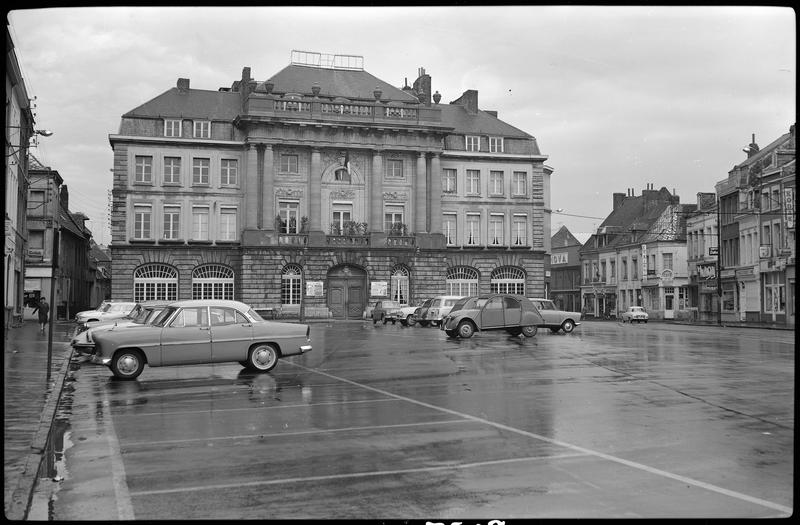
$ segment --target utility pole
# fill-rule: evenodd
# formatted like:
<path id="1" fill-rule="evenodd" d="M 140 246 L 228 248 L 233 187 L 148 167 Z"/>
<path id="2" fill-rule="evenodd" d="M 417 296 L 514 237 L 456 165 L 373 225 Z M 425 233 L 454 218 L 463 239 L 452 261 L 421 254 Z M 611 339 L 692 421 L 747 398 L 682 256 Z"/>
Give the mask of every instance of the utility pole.
<path id="1" fill-rule="evenodd" d="M 717 263 L 716 274 L 717 284 L 718 308 L 717 317 L 718 325 L 722 326 L 722 307 L 723 303 L 722 296 L 721 271 L 722 269 L 722 235 L 721 212 L 721 199 L 718 194 L 717 203 Z"/>
<path id="2" fill-rule="evenodd" d="M 53 234 L 52 257 L 51 267 L 50 296 L 51 307 L 50 309 L 47 352 L 47 365 L 46 380 L 49 385 L 51 374 L 53 339 L 54 319 L 57 313 L 57 302 L 55 296 L 56 280 L 57 276 L 59 252 L 60 234 L 60 228 L 55 218 L 53 219 Z"/>

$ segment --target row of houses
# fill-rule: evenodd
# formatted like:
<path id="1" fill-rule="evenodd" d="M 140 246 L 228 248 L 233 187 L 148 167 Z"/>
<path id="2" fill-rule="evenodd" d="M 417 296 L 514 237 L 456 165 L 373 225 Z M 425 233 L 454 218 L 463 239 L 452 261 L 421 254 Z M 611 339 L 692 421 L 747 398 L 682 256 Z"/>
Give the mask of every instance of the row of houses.
<path id="1" fill-rule="evenodd" d="M 638 196 L 633 189 L 612 195 L 612 211 L 584 244 L 563 227 L 552 236 L 549 291 L 555 302 L 565 309 L 582 311 L 588 317 L 614 317 L 630 306 L 645 306 L 651 318 L 719 322 L 743 322 L 794 327 L 795 323 L 795 276 L 796 254 L 795 197 L 795 127 L 793 123 L 787 132 L 762 149 L 753 140 L 746 150 L 747 159 L 733 167 L 726 179 L 717 182 L 714 192 L 697 193 L 696 203 L 682 204 L 677 194 L 662 186 L 658 191 L 649 183 Z"/>
<path id="2" fill-rule="evenodd" d="M 4 310 L 4 327 L 8 328 L 27 318 L 33 318 L 33 308 L 42 296 L 46 298 L 57 318 L 70 319 L 78 311 L 95 306 L 111 294 L 110 254 L 94 242 L 86 223 L 88 217 L 83 213 L 69 211 L 69 190 L 59 172 L 43 164 L 31 153 L 31 147 L 36 146 L 40 137 L 51 136 L 51 132 L 36 128 L 34 106 L 26 88 L 9 30 L 7 25 L 6 86 L 5 205 Z"/>

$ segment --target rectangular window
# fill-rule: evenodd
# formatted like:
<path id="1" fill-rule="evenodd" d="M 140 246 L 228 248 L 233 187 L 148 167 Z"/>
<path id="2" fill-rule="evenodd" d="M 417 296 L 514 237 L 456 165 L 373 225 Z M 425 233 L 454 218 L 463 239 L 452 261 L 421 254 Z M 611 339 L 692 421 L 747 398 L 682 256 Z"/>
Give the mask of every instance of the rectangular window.
<path id="1" fill-rule="evenodd" d="M 27 210 L 35 215 L 43 215 L 45 211 L 45 191 L 37 190 L 31 190 L 29 194 L 29 199 L 27 205 Z"/>
<path id="2" fill-rule="evenodd" d="M 152 183 L 152 156 L 141 156 L 137 155 L 135 158 L 135 166 L 134 183 Z"/>
<path id="3" fill-rule="evenodd" d="M 298 162 L 298 155 L 288 154 L 281 154 L 281 167 L 280 169 L 282 173 L 297 174 L 299 173 Z"/>
<path id="4" fill-rule="evenodd" d="M 523 196 L 527 195 L 527 181 L 526 172 L 513 172 L 513 186 L 512 191 L 514 195 L 518 195 Z"/>
<path id="5" fill-rule="evenodd" d="M 499 246 L 504 244 L 504 238 L 503 234 L 504 228 L 504 214 L 496 214 L 492 213 L 489 218 L 489 239 L 491 245 Z"/>
<path id="6" fill-rule="evenodd" d="M 785 277 L 783 273 L 777 272 L 770 272 L 764 274 L 763 280 L 764 284 L 764 298 L 763 311 L 767 313 L 781 314 L 785 312 L 786 305 L 784 281 Z"/>
<path id="7" fill-rule="evenodd" d="M 386 205 L 384 213 L 384 233 L 390 233 L 401 234 L 402 225 L 404 221 L 404 207 L 399 205 Z"/>
<path id="8" fill-rule="evenodd" d="M 671 253 L 663 253 L 662 255 L 662 259 L 663 269 L 666 270 L 673 270 L 673 254 Z"/>
<path id="9" fill-rule="evenodd" d="M 334 203 L 332 206 L 332 224 L 331 226 L 332 234 L 337 235 L 345 234 L 345 224 L 352 220 L 352 204 Z"/>
<path id="10" fill-rule="evenodd" d="M 298 209 L 299 203 L 296 201 L 279 201 L 278 205 L 280 218 L 281 218 L 280 233 L 293 234 L 299 233 L 300 226 L 299 224 Z"/>
<path id="11" fill-rule="evenodd" d="M 234 159 L 221 159 L 221 179 L 220 184 L 224 186 L 236 186 L 238 183 L 238 161 Z"/>
<path id="12" fill-rule="evenodd" d="M 194 158 L 192 167 L 193 177 L 193 185 L 208 185 L 210 182 L 210 158 Z"/>
<path id="13" fill-rule="evenodd" d="M 403 178 L 403 161 L 396 159 L 389 159 L 387 163 L 387 178 Z"/>
<path id="14" fill-rule="evenodd" d="M 504 191 L 504 173 L 501 171 L 490 171 L 489 188 L 489 193 L 492 195 L 503 195 Z"/>
<path id="15" fill-rule="evenodd" d="M 455 214 L 444 214 L 442 228 L 446 239 L 446 243 L 448 246 L 452 246 L 456 245 L 457 241 L 457 218 Z"/>
<path id="16" fill-rule="evenodd" d="M 211 138 L 211 121 L 194 121 L 194 138 Z"/>
<path id="17" fill-rule="evenodd" d="M 181 120 L 173 120 L 169 119 L 164 121 L 164 137 L 182 137 L 182 129 Z"/>
<path id="18" fill-rule="evenodd" d="M 457 189 L 457 169 L 444 169 L 443 174 L 442 181 L 443 193 L 456 193 Z"/>
<path id="19" fill-rule="evenodd" d="M 29 231 L 28 242 L 28 248 L 31 249 L 44 250 L 44 231 Z"/>
<path id="20" fill-rule="evenodd" d="M 489 137 L 489 151 L 497 153 L 498 152 L 503 152 L 503 137 Z"/>
<path id="21" fill-rule="evenodd" d="M 220 207 L 220 220 L 219 239 L 225 241 L 232 241 L 237 240 L 237 209 L 234 207 Z"/>
<path id="22" fill-rule="evenodd" d="M 769 191 L 763 191 L 761 197 L 761 210 L 764 211 L 771 209 Z"/>
<path id="23" fill-rule="evenodd" d="M 476 195 L 480 194 L 480 170 L 466 170 L 466 193 Z"/>
<path id="24" fill-rule="evenodd" d="M 164 184 L 179 184 L 181 175 L 181 157 L 164 157 Z"/>
<path id="25" fill-rule="evenodd" d="M 631 270 L 632 274 L 631 276 L 632 280 L 637 280 L 638 278 L 638 262 L 637 258 L 632 258 L 631 263 Z"/>
<path id="26" fill-rule="evenodd" d="M 626 281 L 628 280 L 628 269 L 627 260 L 624 256 L 621 260 L 621 280 Z"/>
<path id="27" fill-rule="evenodd" d="M 466 227 L 465 236 L 466 244 L 471 246 L 480 244 L 480 214 L 467 213 L 466 218 Z"/>
<path id="28" fill-rule="evenodd" d="M 150 205 L 134 205 L 134 218 L 133 239 L 151 239 L 151 230 L 152 208 Z"/>
<path id="29" fill-rule="evenodd" d="M 169 240 L 175 240 L 180 238 L 180 205 L 165 205 L 163 215 L 164 219 L 163 228 L 163 238 Z"/>
<path id="30" fill-rule="evenodd" d="M 209 206 L 193 206 L 192 211 L 192 240 L 209 240 Z"/>
<path id="31" fill-rule="evenodd" d="M 480 151 L 480 137 L 476 136 L 465 136 L 465 147 L 466 151 Z"/>
<path id="32" fill-rule="evenodd" d="M 527 233 L 527 215 L 514 215 L 513 220 L 513 228 L 512 235 L 514 240 L 513 243 L 516 246 L 528 246 Z"/>

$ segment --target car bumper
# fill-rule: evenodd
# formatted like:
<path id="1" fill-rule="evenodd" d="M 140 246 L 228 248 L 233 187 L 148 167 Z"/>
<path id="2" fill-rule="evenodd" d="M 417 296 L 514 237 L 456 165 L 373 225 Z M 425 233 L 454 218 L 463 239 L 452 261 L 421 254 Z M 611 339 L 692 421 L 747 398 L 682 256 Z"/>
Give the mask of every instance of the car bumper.
<path id="1" fill-rule="evenodd" d="M 79 344 L 75 344 L 71 344 L 74 351 L 80 354 L 85 355 L 91 355 L 95 354 L 95 345 Z"/>
<path id="2" fill-rule="evenodd" d="M 300 351 L 300 353 L 304 353 L 312 351 L 312 347 L 309 343 L 308 345 L 302 345 L 299 347 Z"/>
<path id="3" fill-rule="evenodd" d="M 108 366 L 111 361 L 111 358 L 102 357 L 95 355 L 97 354 L 92 354 L 90 357 L 90 362 L 97 364 Z"/>

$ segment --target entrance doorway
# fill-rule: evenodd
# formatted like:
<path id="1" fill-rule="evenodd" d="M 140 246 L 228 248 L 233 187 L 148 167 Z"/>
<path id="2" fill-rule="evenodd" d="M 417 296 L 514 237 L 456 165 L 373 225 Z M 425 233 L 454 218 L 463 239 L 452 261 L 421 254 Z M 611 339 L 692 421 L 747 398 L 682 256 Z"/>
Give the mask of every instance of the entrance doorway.
<path id="1" fill-rule="evenodd" d="M 664 316 L 665 319 L 674 319 L 674 287 L 665 287 L 664 290 L 665 305 Z"/>
<path id="2" fill-rule="evenodd" d="M 358 267 L 344 264 L 330 269 L 327 274 L 328 288 L 328 295 L 327 306 L 333 318 L 340 319 L 361 319 L 366 308 L 367 296 L 367 276 L 366 271 Z"/>

